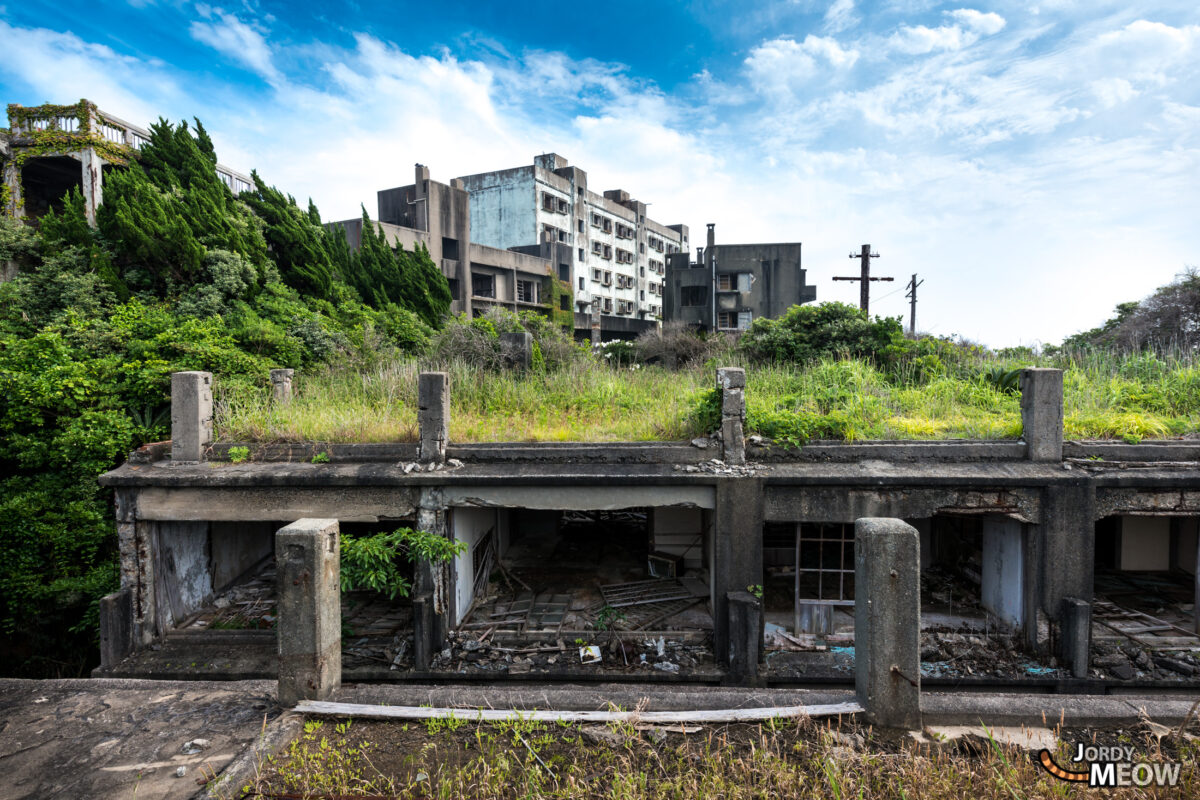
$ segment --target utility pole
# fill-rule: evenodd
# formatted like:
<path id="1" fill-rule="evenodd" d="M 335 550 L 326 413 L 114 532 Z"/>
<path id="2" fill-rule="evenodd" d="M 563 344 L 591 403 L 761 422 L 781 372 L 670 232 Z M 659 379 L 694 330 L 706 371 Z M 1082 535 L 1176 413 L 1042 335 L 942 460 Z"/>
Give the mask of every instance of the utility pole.
<path id="1" fill-rule="evenodd" d="M 893 277 L 870 277 L 870 259 L 880 257 L 878 253 L 872 253 L 870 244 L 863 244 L 859 254 L 852 253 L 848 256 L 853 259 L 857 258 L 861 260 L 861 274 L 857 277 L 834 277 L 833 281 L 860 281 L 860 309 L 869 314 L 869 282 L 874 281 L 893 281 Z"/>
<path id="2" fill-rule="evenodd" d="M 910 321 L 909 332 L 910 336 L 915 336 L 915 320 L 917 300 L 917 287 L 925 281 L 917 281 L 917 275 L 913 274 L 911 279 L 907 287 L 908 291 L 906 297 L 910 299 Z"/>

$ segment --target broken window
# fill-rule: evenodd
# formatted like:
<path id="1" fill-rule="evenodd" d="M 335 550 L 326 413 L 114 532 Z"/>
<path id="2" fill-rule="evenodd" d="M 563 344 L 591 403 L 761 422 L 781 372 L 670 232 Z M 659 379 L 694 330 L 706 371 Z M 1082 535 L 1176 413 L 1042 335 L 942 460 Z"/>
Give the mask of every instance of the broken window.
<path id="1" fill-rule="evenodd" d="M 684 286 L 680 288 L 680 304 L 684 307 L 699 307 L 706 306 L 708 302 L 708 289 L 704 286 Z"/>
<path id="2" fill-rule="evenodd" d="M 520 302 L 533 303 L 537 303 L 537 287 L 535 282 L 524 280 L 517 280 L 517 300 Z"/>
<path id="3" fill-rule="evenodd" d="M 472 293 L 474 297 L 493 299 L 496 297 L 495 277 L 491 275 L 478 273 L 472 273 Z"/>

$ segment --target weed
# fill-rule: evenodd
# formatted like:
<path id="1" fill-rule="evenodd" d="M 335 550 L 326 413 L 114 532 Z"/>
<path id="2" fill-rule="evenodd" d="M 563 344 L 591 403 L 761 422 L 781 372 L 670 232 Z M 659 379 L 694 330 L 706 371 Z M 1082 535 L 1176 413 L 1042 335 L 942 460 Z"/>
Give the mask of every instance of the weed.
<path id="1" fill-rule="evenodd" d="M 315 455 L 311 458 L 311 463 L 318 464 L 322 464 L 331 462 L 328 453 L 324 452 L 320 452 Z"/>
<path id="2" fill-rule="evenodd" d="M 232 463 L 241 463 L 247 461 L 250 456 L 250 451 L 248 447 L 244 446 L 234 446 L 229 448 L 228 453 L 229 458 Z"/>

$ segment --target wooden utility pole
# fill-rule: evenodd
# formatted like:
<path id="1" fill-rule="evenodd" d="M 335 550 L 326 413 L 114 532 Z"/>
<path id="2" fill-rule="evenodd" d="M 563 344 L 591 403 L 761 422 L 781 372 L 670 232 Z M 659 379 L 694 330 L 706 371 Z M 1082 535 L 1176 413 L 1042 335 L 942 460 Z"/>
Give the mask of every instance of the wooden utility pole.
<path id="1" fill-rule="evenodd" d="M 872 253 L 870 244 L 863 244 L 859 254 L 852 253 L 848 256 L 853 259 L 857 258 L 861 260 L 861 274 L 857 277 L 834 277 L 833 281 L 860 281 L 860 309 L 869 314 L 869 282 L 874 281 L 894 281 L 892 277 L 870 277 L 870 259 L 880 257 L 878 253 Z"/>
<path id="2" fill-rule="evenodd" d="M 906 297 L 910 299 L 910 321 L 909 332 L 910 336 L 915 336 L 915 320 L 917 300 L 917 287 L 923 283 L 923 280 L 917 282 L 917 275 L 913 274 L 911 279 L 907 287 L 908 291 Z"/>

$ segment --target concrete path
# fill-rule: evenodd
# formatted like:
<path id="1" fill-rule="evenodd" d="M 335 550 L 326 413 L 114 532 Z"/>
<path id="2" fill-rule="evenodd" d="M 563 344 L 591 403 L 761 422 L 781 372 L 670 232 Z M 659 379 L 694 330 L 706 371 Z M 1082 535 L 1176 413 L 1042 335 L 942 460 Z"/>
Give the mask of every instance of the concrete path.
<path id="1" fill-rule="evenodd" d="M 0 679 L 0 767 L 5 777 L 0 783 L 0 798 L 60 798 L 64 800 L 189 798 L 200 790 L 195 778 L 221 770 L 259 736 L 265 723 L 281 715 L 274 701 L 274 681 L 219 682 L 123 680 L 109 679 L 40 681 Z M 209 740 L 206 746 L 185 754 L 183 745 L 197 739 Z M 186 770 L 182 778 L 175 775 L 180 766 Z"/>
<path id="2" fill-rule="evenodd" d="M 301 719 L 276 707 L 274 681 L 161 681 L 113 679 L 29 681 L 0 679 L 0 767 L 6 778 L 0 785 L 0 798 L 58 798 L 74 800 L 96 798 L 191 798 L 200 792 L 196 778 L 230 769 L 229 785 L 251 778 L 259 752 L 281 748 L 299 731 Z M 726 709 L 842 703 L 855 699 L 849 690 L 804 690 L 592 683 L 572 685 L 344 685 L 336 695 L 337 702 L 491 708 L 587 710 L 610 708 L 655 710 Z M 1043 726 L 1051 729 L 1061 721 L 1070 726 L 1124 727 L 1145 719 L 1174 727 L 1190 714 L 1197 698 L 1184 696 L 1100 696 L 926 692 L 921 698 L 926 726 Z M 208 739 L 202 749 L 184 753 L 186 742 Z"/>

